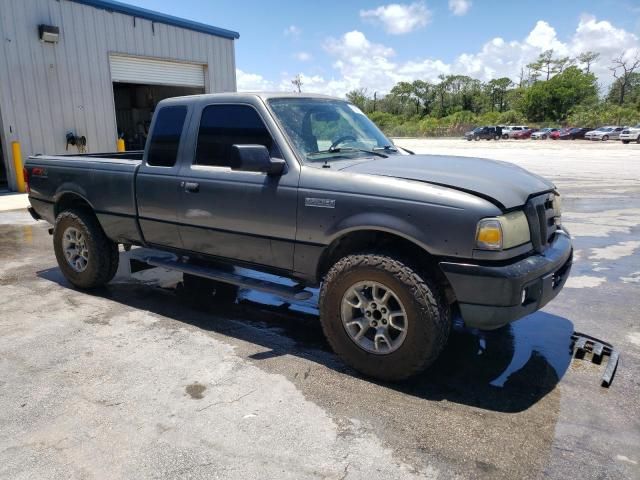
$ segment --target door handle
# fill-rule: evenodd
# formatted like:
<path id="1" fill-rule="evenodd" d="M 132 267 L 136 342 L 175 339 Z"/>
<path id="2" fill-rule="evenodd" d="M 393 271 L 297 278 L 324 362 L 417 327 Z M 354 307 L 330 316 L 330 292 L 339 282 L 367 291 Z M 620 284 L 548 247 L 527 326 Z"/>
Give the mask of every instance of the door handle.
<path id="1" fill-rule="evenodd" d="M 186 192 L 195 193 L 199 192 L 199 183 L 195 182 L 184 182 L 184 188 Z"/>

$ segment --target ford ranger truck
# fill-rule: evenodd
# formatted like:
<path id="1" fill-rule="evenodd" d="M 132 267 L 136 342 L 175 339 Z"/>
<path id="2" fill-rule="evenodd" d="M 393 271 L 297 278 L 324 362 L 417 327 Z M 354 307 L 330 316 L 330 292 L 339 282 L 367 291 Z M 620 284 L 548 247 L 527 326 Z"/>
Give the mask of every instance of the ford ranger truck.
<path id="1" fill-rule="evenodd" d="M 318 95 L 281 93 L 269 94 L 229 93 L 174 98 L 161 101 L 156 108 L 145 150 L 137 152 L 29 157 L 26 166 L 32 215 L 53 225 L 53 245 L 59 268 L 71 284 L 80 289 L 100 288 L 112 279 L 118 267 L 119 245 L 147 247 L 146 263 L 184 272 L 183 289 L 206 294 L 211 302 L 233 301 L 239 287 L 268 291 L 291 299 L 309 298 L 309 288 L 319 287 L 320 323 L 332 348 L 349 365 L 368 376 L 384 380 L 402 380 L 430 366 L 445 347 L 454 318 L 460 317 L 469 328 L 496 329 L 538 310 L 560 293 L 572 264 L 572 242 L 562 225 L 560 196 L 554 184 L 511 163 L 467 157 L 413 154 L 395 146 L 357 107 L 347 101 Z M 246 268 L 293 279 L 295 286 L 248 277 Z"/>

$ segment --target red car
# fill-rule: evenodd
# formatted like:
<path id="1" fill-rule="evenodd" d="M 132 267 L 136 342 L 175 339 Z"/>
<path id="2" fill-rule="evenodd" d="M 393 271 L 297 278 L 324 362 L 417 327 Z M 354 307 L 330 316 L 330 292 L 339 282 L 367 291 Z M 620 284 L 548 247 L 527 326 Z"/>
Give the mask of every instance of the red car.
<path id="1" fill-rule="evenodd" d="M 513 134 L 512 138 L 515 139 L 528 139 L 531 137 L 532 133 L 536 131 L 536 129 L 526 129 Z"/>
<path id="2" fill-rule="evenodd" d="M 567 127 L 562 129 L 561 129 L 551 133 L 549 137 L 553 140 L 558 140 L 562 135 L 566 135 L 574 127 Z"/>

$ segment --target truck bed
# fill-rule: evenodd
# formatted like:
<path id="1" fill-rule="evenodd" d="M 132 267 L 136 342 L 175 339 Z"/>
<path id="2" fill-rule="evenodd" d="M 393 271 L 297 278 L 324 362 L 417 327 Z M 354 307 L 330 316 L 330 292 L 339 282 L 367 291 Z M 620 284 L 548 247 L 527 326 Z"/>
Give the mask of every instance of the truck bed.
<path id="1" fill-rule="evenodd" d="M 55 222 L 54 204 L 65 195 L 74 194 L 85 200 L 95 212 L 108 236 L 116 240 L 124 242 L 139 241 L 139 235 L 136 218 L 136 208 L 134 183 L 135 173 L 142 163 L 143 151 L 121 152 L 63 155 L 38 155 L 30 157 L 25 164 L 29 167 L 40 167 L 40 174 L 32 174 L 29 180 L 31 202 L 41 216 L 51 223 Z"/>

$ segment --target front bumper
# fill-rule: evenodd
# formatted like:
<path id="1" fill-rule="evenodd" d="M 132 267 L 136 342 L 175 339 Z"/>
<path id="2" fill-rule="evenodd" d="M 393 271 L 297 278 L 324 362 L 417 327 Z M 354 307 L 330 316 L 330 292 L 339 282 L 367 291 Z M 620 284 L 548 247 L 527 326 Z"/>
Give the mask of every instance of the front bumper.
<path id="1" fill-rule="evenodd" d="M 500 327 L 538 310 L 555 298 L 565 284 L 571 270 L 573 249 L 569 235 L 565 231 L 559 230 L 550 246 L 542 254 L 535 254 L 513 263 L 505 265 L 488 265 L 442 262 L 440 266 L 452 287 L 457 299 L 462 318 L 468 327 L 490 330 Z"/>

